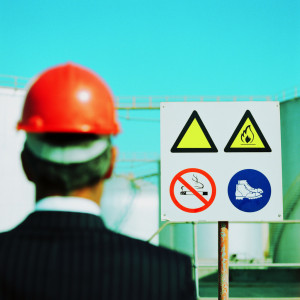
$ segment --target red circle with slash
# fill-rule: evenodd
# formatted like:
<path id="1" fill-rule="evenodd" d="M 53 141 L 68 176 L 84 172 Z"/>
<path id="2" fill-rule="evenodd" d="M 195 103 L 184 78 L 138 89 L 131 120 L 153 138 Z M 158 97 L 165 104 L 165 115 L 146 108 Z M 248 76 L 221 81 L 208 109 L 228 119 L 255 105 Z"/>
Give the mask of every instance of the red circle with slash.
<path id="1" fill-rule="evenodd" d="M 206 172 L 200 169 L 194 168 L 189 168 L 182 171 L 175 175 L 175 176 L 171 182 L 170 187 L 170 195 L 173 202 L 177 207 L 183 211 L 190 213 L 197 213 L 206 210 L 213 202 L 215 198 L 216 194 L 216 186 L 214 181 L 212 177 Z M 187 182 L 182 178 L 182 175 L 192 172 L 194 173 L 198 173 L 206 177 L 211 185 L 212 191 L 211 195 L 208 201 L 207 199 L 206 199 L 196 190 Z M 182 184 L 200 200 L 204 205 L 198 208 L 188 208 L 180 204 L 178 200 L 177 200 L 174 192 L 175 188 L 175 185 L 178 180 L 181 184 Z"/>

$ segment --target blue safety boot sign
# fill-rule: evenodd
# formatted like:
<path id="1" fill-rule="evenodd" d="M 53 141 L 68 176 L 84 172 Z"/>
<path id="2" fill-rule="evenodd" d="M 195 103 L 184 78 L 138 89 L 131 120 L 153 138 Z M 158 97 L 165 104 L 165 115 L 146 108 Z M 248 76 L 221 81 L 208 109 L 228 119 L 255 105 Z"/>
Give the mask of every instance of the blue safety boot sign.
<path id="1" fill-rule="evenodd" d="M 258 211 L 265 207 L 268 203 L 270 199 L 271 193 L 271 186 L 266 176 L 260 172 L 256 170 L 250 169 L 246 169 L 238 172 L 232 177 L 229 183 L 228 188 L 228 195 L 231 202 L 236 208 L 242 211 L 251 213 Z"/>

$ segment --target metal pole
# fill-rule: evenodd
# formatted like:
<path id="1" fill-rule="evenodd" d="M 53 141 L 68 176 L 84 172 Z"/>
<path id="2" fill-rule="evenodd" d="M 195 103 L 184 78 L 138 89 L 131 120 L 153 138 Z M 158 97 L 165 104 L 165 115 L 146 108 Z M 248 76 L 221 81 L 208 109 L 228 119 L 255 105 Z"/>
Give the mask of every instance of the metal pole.
<path id="1" fill-rule="evenodd" d="M 200 296 L 199 295 L 199 282 L 198 265 L 198 253 L 197 236 L 197 223 L 193 223 L 193 236 L 194 260 L 194 272 L 195 282 L 196 292 L 197 300 Z"/>
<path id="2" fill-rule="evenodd" d="M 163 224 L 161 220 L 161 214 L 160 216 L 161 208 L 161 161 L 159 160 L 157 161 L 158 177 L 158 189 L 159 207 L 159 211 L 158 215 L 159 219 L 158 222 L 159 226 L 159 230 L 163 225 Z M 161 244 L 161 237 L 162 236 L 158 235 L 158 242 L 160 246 Z M 155 235 L 160 233 L 161 230 L 157 232 L 156 231 Z M 155 237 L 153 236 L 152 236 L 149 241 L 153 239 Z"/>
<path id="3" fill-rule="evenodd" d="M 228 300 L 229 298 L 229 275 L 228 252 L 228 221 L 222 221 L 218 222 L 218 276 L 219 280 L 218 287 L 218 299 L 221 300 Z"/>

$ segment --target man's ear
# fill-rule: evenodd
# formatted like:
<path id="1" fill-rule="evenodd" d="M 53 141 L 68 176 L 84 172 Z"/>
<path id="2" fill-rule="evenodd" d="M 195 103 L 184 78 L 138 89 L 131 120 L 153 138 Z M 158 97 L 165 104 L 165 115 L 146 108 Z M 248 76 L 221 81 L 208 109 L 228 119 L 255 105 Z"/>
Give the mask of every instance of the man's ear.
<path id="1" fill-rule="evenodd" d="M 29 181 L 34 182 L 33 175 L 30 170 L 30 168 L 27 160 L 25 155 L 24 154 L 24 149 L 21 154 L 21 160 L 23 169 L 26 176 Z"/>
<path id="2" fill-rule="evenodd" d="M 117 149 L 116 147 L 112 147 L 111 150 L 111 159 L 110 166 L 108 170 L 103 179 L 109 179 L 112 175 L 116 159 L 117 155 Z"/>

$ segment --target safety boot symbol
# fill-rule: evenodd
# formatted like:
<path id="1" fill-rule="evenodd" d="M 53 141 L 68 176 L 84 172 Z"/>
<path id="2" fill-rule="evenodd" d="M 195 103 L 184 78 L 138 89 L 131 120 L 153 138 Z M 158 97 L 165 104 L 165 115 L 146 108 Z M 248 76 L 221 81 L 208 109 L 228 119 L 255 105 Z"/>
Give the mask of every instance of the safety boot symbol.
<path id="1" fill-rule="evenodd" d="M 252 187 L 248 184 L 247 180 L 239 180 L 237 185 L 236 186 L 236 193 L 235 191 L 236 200 L 242 200 L 245 198 L 249 199 L 250 200 L 257 199 L 262 197 L 263 190 L 259 188 L 256 189 Z"/>
<path id="2" fill-rule="evenodd" d="M 259 188 L 257 189 L 256 189 L 252 187 L 248 184 L 247 180 L 239 180 L 238 183 L 240 185 L 245 185 L 245 186 L 248 190 L 252 192 L 263 193 L 263 190 Z"/>

